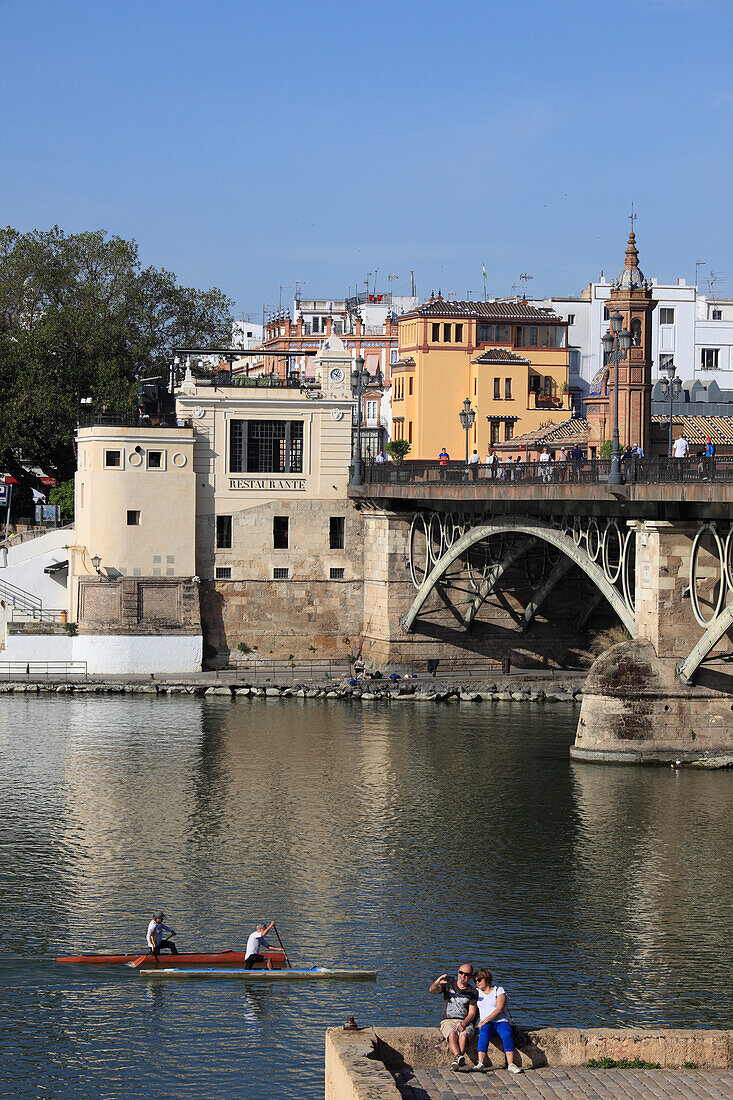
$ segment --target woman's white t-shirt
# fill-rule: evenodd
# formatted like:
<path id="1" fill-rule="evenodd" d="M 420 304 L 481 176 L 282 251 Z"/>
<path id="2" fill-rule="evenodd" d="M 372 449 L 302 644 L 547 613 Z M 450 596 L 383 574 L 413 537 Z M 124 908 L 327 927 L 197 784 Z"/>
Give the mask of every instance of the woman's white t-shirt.
<path id="1" fill-rule="evenodd" d="M 478 991 L 478 1005 L 479 1021 L 481 1025 L 484 1022 L 486 1017 L 490 1015 L 496 1010 L 498 997 L 502 994 L 505 994 L 505 990 L 500 986 L 491 988 L 488 992 Z M 495 1023 L 505 1021 L 511 1022 L 511 1018 L 506 1001 L 503 1011 L 490 1022 Z"/>

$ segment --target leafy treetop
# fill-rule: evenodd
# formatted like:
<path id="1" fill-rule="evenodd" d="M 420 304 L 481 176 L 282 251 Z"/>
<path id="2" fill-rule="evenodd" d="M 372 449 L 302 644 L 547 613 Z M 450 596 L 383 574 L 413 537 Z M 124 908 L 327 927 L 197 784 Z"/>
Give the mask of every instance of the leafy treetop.
<path id="1" fill-rule="evenodd" d="M 173 347 L 213 344 L 230 339 L 232 302 L 217 287 L 205 291 L 179 286 L 174 273 L 140 265 L 137 244 L 99 230 L 67 235 L 59 228 L 24 233 L 9 227 L 0 230 L 0 388 L 0 466 L 27 487 L 40 484 L 30 468 L 36 466 L 61 482 L 69 479 L 75 470 L 73 439 L 81 397 L 92 398 L 93 408 L 134 409 L 136 380 L 142 377 L 167 376 Z"/>

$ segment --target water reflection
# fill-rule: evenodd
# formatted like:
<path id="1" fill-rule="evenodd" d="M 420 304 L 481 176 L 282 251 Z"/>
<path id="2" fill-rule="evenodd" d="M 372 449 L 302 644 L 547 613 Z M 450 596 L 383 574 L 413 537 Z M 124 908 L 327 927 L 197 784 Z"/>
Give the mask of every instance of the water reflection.
<path id="1" fill-rule="evenodd" d="M 726 1010 L 733 927 L 729 774 L 587 767 L 568 762 L 576 712 L 561 707 L 487 706 L 349 706 L 342 703 L 181 698 L 5 698 L 0 711 L 0 1012 L 9 1025 L 0 1037 L 3 1096 L 36 1096 L 40 1080 L 58 1097 L 321 1097 L 323 1029 L 354 1011 L 363 1023 L 429 1023 L 440 1013 L 426 989 L 430 978 L 464 957 L 489 964 L 509 986 L 521 1022 L 727 1024 Z M 275 916 L 293 961 L 380 967 L 376 986 L 268 987 L 236 982 L 164 984 L 119 969 L 98 972 L 41 965 L 42 956 L 94 947 L 141 948 L 150 912 L 162 904 L 183 946 L 241 947 L 258 918 Z"/>

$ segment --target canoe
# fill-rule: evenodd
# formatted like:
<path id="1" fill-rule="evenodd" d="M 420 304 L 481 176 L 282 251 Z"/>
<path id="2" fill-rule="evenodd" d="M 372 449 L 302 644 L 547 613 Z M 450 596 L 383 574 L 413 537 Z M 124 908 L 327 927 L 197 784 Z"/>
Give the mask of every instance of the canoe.
<path id="1" fill-rule="evenodd" d="M 246 955 L 243 951 L 230 951 L 207 953 L 194 953 L 180 952 L 175 957 L 168 953 L 160 953 L 158 968 L 152 955 L 144 957 L 139 969 L 160 969 L 164 963 L 170 965 L 175 959 L 175 966 L 182 964 L 186 966 L 227 968 L 232 967 L 243 967 Z M 126 965 L 141 957 L 142 952 L 124 953 L 101 952 L 55 958 L 57 963 L 93 965 Z M 284 952 L 279 950 L 265 951 L 265 957 L 270 957 L 274 965 L 281 966 L 286 962 Z"/>
<path id="2" fill-rule="evenodd" d="M 308 969 L 269 969 L 247 970 L 240 968 L 208 968 L 200 967 L 166 968 L 140 970 L 141 975 L 146 978 L 211 979 L 234 978 L 246 980 L 267 981 L 320 980 L 330 979 L 343 980 L 376 980 L 377 971 L 368 970 L 333 969 L 322 967 L 315 967 Z"/>

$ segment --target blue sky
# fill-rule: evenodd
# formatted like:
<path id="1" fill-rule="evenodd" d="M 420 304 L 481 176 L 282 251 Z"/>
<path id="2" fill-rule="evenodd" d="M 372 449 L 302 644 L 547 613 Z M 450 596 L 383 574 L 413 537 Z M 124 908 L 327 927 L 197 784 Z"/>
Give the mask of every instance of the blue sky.
<path id="1" fill-rule="evenodd" d="M 642 268 L 661 280 L 694 279 L 696 260 L 725 275 L 717 292 L 733 295 L 733 231 L 731 227 L 733 3 L 729 0 L 535 0 L 314 4 L 175 1 L 0 0 L 1 220 L 22 230 L 59 225 L 68 232 L 97 227 L 138 241 L 143 261 L 172 270 L 188 285 L 219 286 L 236 301 L 236 311 L 260 315 L 264 303 L 290 299 L 297 278 L 305 296 L 338 296 L 379 268 L 379 290 L 395 272 L 394 290 L 406 292 L 414 268 L 418 294 L 482 292 L 481 265 L 485 263 L 489 294 L 510 294 L 522 271 L 531 274 L 530 295 L 578 293 L 589 280 L 621 268 L 632 199 Z"/>

